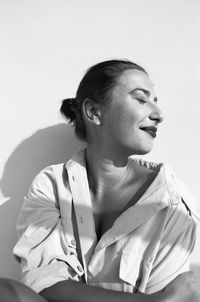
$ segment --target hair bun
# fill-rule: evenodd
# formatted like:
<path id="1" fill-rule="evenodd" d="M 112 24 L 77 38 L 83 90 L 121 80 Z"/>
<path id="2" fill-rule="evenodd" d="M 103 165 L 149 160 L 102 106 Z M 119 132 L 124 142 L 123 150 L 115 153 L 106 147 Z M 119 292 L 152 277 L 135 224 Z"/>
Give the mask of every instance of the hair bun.
<path id="1" fill-rule="evenodd" d="M 60 110 L 61 114 L 71 123 L 75 123 L 76 119 L 76 112 L 75 114 L 76 106 L 76 99 L 74 98 L 67 98 L 62 101 L 62 104 Z"/>

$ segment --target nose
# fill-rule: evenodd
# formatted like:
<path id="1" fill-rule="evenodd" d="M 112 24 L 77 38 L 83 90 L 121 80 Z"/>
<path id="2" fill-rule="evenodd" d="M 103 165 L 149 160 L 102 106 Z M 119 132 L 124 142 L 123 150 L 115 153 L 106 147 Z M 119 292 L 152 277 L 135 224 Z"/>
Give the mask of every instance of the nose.
<path id="1" fill-rule="evenodd" d="M 157 104 L 152 104 L 153 108 L 152 106 L 152 110 L 149 116 L 150 119 L 156 121 L 157 123 L 161 123 L 164 119 L 164 115 L 160 108 L 159 108 Z"/>

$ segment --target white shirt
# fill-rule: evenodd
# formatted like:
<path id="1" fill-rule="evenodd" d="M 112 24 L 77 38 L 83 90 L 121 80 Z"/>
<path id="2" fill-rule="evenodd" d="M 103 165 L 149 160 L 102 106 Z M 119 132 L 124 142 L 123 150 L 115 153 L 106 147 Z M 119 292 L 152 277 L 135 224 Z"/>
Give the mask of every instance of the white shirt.
<path id="1" fill-rule="evenodd" d="M 42 170 L 35 178 L 24 201 L 18 222 L 17 228 L 19 235 L 19 239 L 13 251 L 17 259 L 21 262 L 22 274 L 21 281 L 37 292 L 60 281 L 70 279 L 81 282 L 82 275 L 88 284 L 109 289 L 128 292 L 134 292 L 138 291 L 150 294 L 161 290 L 180 273 L 189 270 L 190 256 L 195 244 L 196 230 L 196 219 L 200 219 L 200 213 L 192 197 L 185 187 L 176 177 L 167 164 L 160 164 L 149 162 L 139 159 L 129 158 L 129 166 L 133 162 L 159 172 L 157 176 L 136 204 L 124 211 L 115 221 L 110 229 L 103 234 L 98 242 L 97 239 L 85 163 L 85 150 L 80 150 L 72 159 L 65 164 L 53 165 Z"/>

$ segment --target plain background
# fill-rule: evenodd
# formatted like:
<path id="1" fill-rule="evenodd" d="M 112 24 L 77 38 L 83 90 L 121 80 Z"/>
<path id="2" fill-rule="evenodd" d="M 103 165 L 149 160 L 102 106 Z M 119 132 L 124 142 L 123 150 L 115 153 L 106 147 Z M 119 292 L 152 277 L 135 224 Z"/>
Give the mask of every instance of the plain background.
<path id="1" fill-rule="evenodd" d="M 79 81 L 88 67 L 100 61 L 115 58 L 127 58 L 143 65 L 149 73 L 154 83 L 160 106 L 165 114 L 165 118 L 155 142 L 155 149 L 146 157 L 149 159 L 168 162 L 176 173 L 199 201 L 199 190 L 200 146 L 199 142 L 200 92 L 199 86 L 200 76 L 200 0 L 58 0 L 0 0 L 0 144 L 0 183 L 1 187 L 0 226 L 0 276 L 15 278 L 19 278 L 19 266 L 12 256 L 12 249 L 17 239 L 15 226 L 23 198 L 34 176 L 45 166 L 67 160 L 80 144 L 73 136 L 73 129 L 63 121 L 58 112 L 62 99 L 74 96 Z M 198 233 L 197 244 L 191 262 L 200 265 L 200 242 Z"/>

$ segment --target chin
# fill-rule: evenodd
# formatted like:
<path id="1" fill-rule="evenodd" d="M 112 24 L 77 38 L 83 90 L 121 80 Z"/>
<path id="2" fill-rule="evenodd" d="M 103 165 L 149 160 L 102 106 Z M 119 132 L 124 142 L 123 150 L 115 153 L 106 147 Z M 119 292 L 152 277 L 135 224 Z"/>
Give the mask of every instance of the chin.
<path id="1" fill-rule="evenodd" d="M 134 152 L 135 155 L 145 155 L 151 152 L 151 150 L 149 151 L 142 151 Z"/>
<path id="2" fill-rule="evenodd" d="M 136 155 L 145 155 L 151 152 L 153 148 L 153 146 L 149 146 L 147 147 L 143 147 L 135 149 L 135 148 L 132 149 L 132 153 Z"/>

